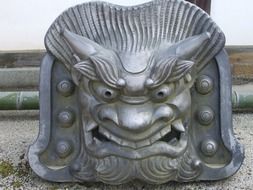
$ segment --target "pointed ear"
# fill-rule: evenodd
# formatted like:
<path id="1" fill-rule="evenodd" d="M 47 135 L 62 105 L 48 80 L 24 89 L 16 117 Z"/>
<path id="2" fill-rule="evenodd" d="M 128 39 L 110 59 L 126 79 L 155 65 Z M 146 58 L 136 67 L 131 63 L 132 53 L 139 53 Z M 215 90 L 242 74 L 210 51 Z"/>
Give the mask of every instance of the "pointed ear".
<path id="1" fill-rule="evenodd" d="M 191 71 L 192 67 L 194 66 L 194 62 L 192 61 L 184 60 L 180 60 L 182 61 L 177 61 L 177 62 L 174 66 L 172 70 L 171 74 L 168 79 L 167 81 L 169 82 L 173 82 L 179 80 Z"/>
<path id="2" fill-rule="evenodd" d="M 190 37 L 180 42 L 174 46 L 173 46 L 175 49 L 175 54 L 178 59 L 177 63 L 175 64 L 173 68 L 170 76 L 167 81 L 171 82 L 176 81 L 180 79 L 185 76 L 191 71 L 193 66 L 196 63 L 190 60 L 199 50 L 210 37 L 210 33 L 206 32 L 205 33 L 198 35 Z"/>
<path id="3" fill-rule="evenodd" d="M 78 84 L 82 76 L 83 76 L 91 80 L 100 80 L 112 87 L 117 87 L 118 73 L 117 65 L 120 61 L 115 52 L 104 48 L 98 44 L 85 37 L 75 34 L 65 29 L 60 33 L 64 38 L 72 50 L 73 52 L 73 56 L 75 64 L 72 68 L 72 77 L 76 84 Z"/>
<path id="4" fill-rule="evenodd" d="M 73 33 L 66 29 L 62 29 L 64 30 L 61 33 L 61 34 L 73 51 L 77 56 L 83 60 L 88 58 L 92 55 L 104 49 L 103 47 L 87 38 Z"/>
<path id="5" fill-rule="evenodd" d="M 173 56 L 177 59 L 175 63 L 171 65 L 172 69 L 171 67 L 170 73 L 167 74 L 167 78 L 166 81 L 171 82 L 176 81 L 180 79 L 190 72 L 193 66 L 194 66 L 194 62 L 190 60 L 194 57 L 194 56 L 210 37 L 210 33 L 206 32 L 205 33 L 187 38 L 173 45 L 168 48 L 164 48 L 159 51 L 158 56 L 156 55 L 159 59 L 165 59 L 162 57 L 168 57 Z"/>

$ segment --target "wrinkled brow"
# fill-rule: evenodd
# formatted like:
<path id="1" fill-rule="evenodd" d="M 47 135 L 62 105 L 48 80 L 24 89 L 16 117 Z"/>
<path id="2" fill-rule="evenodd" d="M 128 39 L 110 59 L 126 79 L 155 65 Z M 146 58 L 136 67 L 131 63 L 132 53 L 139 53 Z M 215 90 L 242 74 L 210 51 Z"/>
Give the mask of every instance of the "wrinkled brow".
<path id="1" fill-rule="evenodd" d="M 156 87 L 166 82 L 174 82 L 179 80 L 191 72 L 191 70 L 195 62 L 188 60 L 181 59 L 177 56 L 175 55 L 171 55 L 163 57 L 158 55 L 153 55 L 150 59 L 150 72 L 149 79 L 151 79 L 152 83 L 153 83 L 151 87 Z"/>
<path id="2" fill-rule="evenodd" d="M 171 56 L 164 58 L 157 58 L 154 54 L 150 59 L 150 67 L 149 65 L 150 70 L 149 77 L 153 82 L 154 84 L 153 83 L 152 87 L 155 87 L 160 85 L 168 80 L 172 73 L 173 69 L 177 62 L 178 58 L 175 56 Z"/>
<path id="3" fill-rule="evenodd" d="M 75 64 L 75 68 L 85 77 L 91 80 L 99 80 L 103 82 L 109 86 L 116 88 L 120 88 L 118 84 L 119 76 L 119 70 L 117 66 L 118 65 L 120 60 L 117 55 L 113 53 L 113 54 L 109 56 L 107 55 L 105 56 L 98 53 L 98 54 L 91 55 L 87 60 L 79 62 Z"/>

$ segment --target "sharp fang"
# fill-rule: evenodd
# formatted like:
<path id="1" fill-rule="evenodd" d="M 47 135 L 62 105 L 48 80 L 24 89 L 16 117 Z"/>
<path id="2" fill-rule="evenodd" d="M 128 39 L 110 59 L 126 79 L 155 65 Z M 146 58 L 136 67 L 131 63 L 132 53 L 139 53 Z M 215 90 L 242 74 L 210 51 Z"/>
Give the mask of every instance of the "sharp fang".
<path id="1" fill-rule="evenodd" d="M 93 138 L 92 137 L 92 133 L 90 132 L 84 132 L 85 137 L 85 141 L 86 145 L 88 145 L 92 144 Z"/>
<path id="2" fill-rule="evenodd" d="M 171 126 L 170 125 L 166 127 L 161 130 L 160 133 L 162 137 L 164 136 L 171 131 Z"/>
<path id="3" fill-rule="evenodd" d="M 191 82 L 192 78 L 190 74 L 189 73 L 185 75 L 185 78 L 186 82 Z"/>
<path id="4" fill-rule="evenodd" d="M 181 119 L 174 121 L 171 125 L 173 126 L 171 127 L 178 131 L 181 132 L 185 132 L 185 129 L 182 123 Z"/>
<path id="5" fill-rule="evenodd" d="M 96 122 L 92 120 L 88 121 L 88 122 L 85 128 L 86 128 L 86 132 L 87 130 L 88 132 L 94 129 L 98 126 Z"/>
<path id="6" fill-rule="evenodd" d="M 95 137 L 93 137 L 93 139 L 96 145 L 97 144 L 98 145 L 102 144 L 102 142 L 98 139 Z"/>
<path id="7" fill-rule="evenodd" d="M 105 136 L 109 139 L 111 140 L 111 136 L 109 132 L 103 128 L 99 127 L 99 133 L 103 134 Z"/>
<path id="8" fill-rule="evenodd" d="M 176 145 L 178 141 L 177 138 L 174 138 L 168 142 L 170 143 L 168 144 L 172 145 Z"/>

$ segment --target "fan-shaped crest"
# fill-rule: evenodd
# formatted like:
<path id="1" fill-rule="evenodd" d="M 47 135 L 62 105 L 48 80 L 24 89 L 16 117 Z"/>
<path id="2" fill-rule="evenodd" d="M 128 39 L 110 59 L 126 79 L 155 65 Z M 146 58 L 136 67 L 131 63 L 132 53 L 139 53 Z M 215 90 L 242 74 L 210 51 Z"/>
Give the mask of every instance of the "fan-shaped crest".
<path id="1" fill-rule="evenodd" d="M 211 39 L 193 56 L 197 63 L 198 71 L 224 47 L 225 39 L 224 35 L 221 31 L 208 15 L 202 10 L 193 4 L 180 0 L 156 0 L 140 5 L 127 7 L 115 5 L 103 2 L 92 2 L 86 3 L 70 8 L 61 14 L 54 22 L 51 26 L 45 38 L 45 44 L 47 49 L 62 62 L 69 67 L 71 63 L 73 53 L 70 48 L 60 34 L 61 30 L 65 28 L 72 32 L 90 39 L 107 48 L 122 52 L 134 52 L 143 51 L 156 48 L 162 43 L 169 43 L 173 44 L 188 37 L 200 34 L 207 31 L 211 34 Z"/>

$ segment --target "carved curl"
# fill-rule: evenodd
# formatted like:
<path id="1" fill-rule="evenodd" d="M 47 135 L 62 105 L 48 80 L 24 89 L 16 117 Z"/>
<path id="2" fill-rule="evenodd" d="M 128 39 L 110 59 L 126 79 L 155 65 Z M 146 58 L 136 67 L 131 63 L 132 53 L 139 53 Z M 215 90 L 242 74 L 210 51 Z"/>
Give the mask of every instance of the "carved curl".
<path id="1" fill-rule="evenodd" d="M 124 7 L 107 3 L 95 2 L 85 3 L 71 8 L 67 10 L 57 18 L 48 31 L 44 41 L 47 49 L 70 69 L 72 64 L 73 52 L 65 40 L 61 36 L 62 29 L 67 29 L 73 33 L 80 35 L 108 49 L 120 52 L 137 52 L 155 49 L 165 42 L 169 44 L 174 44 L 189 37 L 207 32 L 210 33 L 210 40 L 192 56 L 196 63 L 197 73 L 224 47 L 225 41 L 224 35 L 219 28 L 206 13 L 196 6 L 185 1 L 165 0 L 157 0 L 133 7 Z"/>

